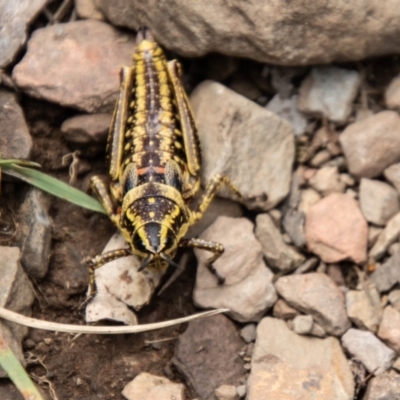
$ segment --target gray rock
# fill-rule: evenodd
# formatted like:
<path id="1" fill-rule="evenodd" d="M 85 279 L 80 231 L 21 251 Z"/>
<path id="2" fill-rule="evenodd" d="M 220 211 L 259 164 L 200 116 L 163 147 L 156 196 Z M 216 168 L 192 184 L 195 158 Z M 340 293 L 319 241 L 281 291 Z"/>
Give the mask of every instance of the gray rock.
<path id="1" fill-rule="evenodd" d="M 384 310 L 382 320 L 377 334 L 384 342 L 398 353 L 400 353 L 400 313 L 391 306 L 387 306 Z"/>
<path id="2" fill-rule="evenodd" d="M 174 51 L 188 57 L 198 57 L 211 52 L 215 52 L 254 59 L 258 61 L 281 65 L 301 65 L 324 64 L 334 61 L 343 61 L 358 60 L 377 55 L 398 53 L 398 27 L 390 23 L 400 17 L 400 12 L 396 9 L 370 0 L 365 3 L 352 3 L 315 1 L 310 9 L 308 1 L 292 2 L 281 1 L 260 3 L 237 2 L 231 3 L 216 3 L 211 7 L 203 7 L 201 3 L 181 0 L 171 0 L 160 3 L 156 1 L 136 2 L 97 0 L 96 3 L 110 21 L 116 25 L 136 29 L 140 26 L 148 26 L 160 42 Z M 379 19 L 371 20 L 370 15 L 379 15 Z"/>
<path id="3" fill-rule="evenodd" d="M 400 282 L 399 268 L 400 260 L 400 251 L 389 258 L 385 263 L 378 267 L 376 269 L 370 276 L 370 280 L 375 284 L 379 292 L 385 292 L 391 289 L 395 284 Z"/>
<path id="4" fill-rule="evenodd" d="M 388 296 L 388 299 L 390 303 L 396 310 L 400 312 L 400 289 L 395 289 L 390 292 Z"/>
<path id="5" fill-rule="evenodd" d="M 31 285 L 20 264 L 20 259 L 21 255 L 18 247 L 0 247 L 0 274 L 1 278 L 0 283 L 0 307 L 2 307 L 27 316 L 31 316 L 31 309 L 34 299 L 34 293 Z M 2 320 L 0 323 L 0 337 L 5 340 L 22 364 L 25 365 L 21 344 L 24 337 L 28 331 L 28 327 Z M 0 367 L 0 377 L 3 378 L 7 376 L 4 370 Z"/>
<path id="6" fill-rule="evenodd" d="M 216 173 L 223 173 L 229 177 L 245 198 L 243 202 L 248 208 L 267 210 L 272 208 L 287 196 L 289 192 L 292 166 L 294 159 L 294 138 L 293 131 L 289 123 L 279 117 L 239 95 L 218 83 L 210 81 L 205 81 L 198 86 L 191 95 L 191 100 L 199 131 L 204 163 L 203 162 L 202 180 L 205 185 Z M 235 195 L 225 189 L 221 195 L 235 199 Z M 251 132 L 251 135 L 244 135 L 243 132 Z M 241 167 L 246 164 L 245 170 Z"/>
<path id="7" fill-rule="evenodd" d="M 321 338 L 323 338 L 327 336 L 326 331 L 318 324 L 314 322 L 311 330 L 310 333 L 311 336 L 315 336 Z"/>
<path id="8" fill-rule="evenodd" d="M 244 385 L 240 385 L 236 387 L 236 391 L 239 397 L 240 398 L 244 398 L 246 396 L 247 390 L 246 386 Z"/>
<path id="9" fill-rule="evenodd" d="M 372 178 L 380 175 L 389 166 L 400 161 L 400 117 L 395 111 L 382 111 L 364 120 L 350 124 L 340 135 L 340 142 L 348 164 L 349 172 L 356 177 L 360 177 Z"/>
<path id="10" fill-rule="evenodd" d="M 384 95 L 386 104 L 389 109 L 400 110 L 400 74 L 392 79 L 390 83 L 386 89 Z"/>
<path id="11" fill-rule="evenodd" d="M 119 31 L 107 24 L 96 20 L 82 20 L 65 24 L 58 24 L 35 30 L 28 43 L 28 50 L 24 57 L 14 69 L 12 75 L 16 85 L 26 93 L 33 97 L 58 103 L 64 106 L 73 107 L 91 113 L 108 112 L 113 110 L 119 89 L 119 74 L 122 65 L 132 65 L 132 54 L 134 47 L 133 36 Z"/>
<path id="12" fill-rule="evenodd" d="M 312 257 L 308 259 L 302 264 L 294 271 L 294 274 L 301 274 L 306 273 L 312 271 L 316 269 L 319 263 L 319 259 L 316 257 Z"/>
<path id="13" fill-rule="evenodd" d="M 300 136 L 304 134 L 307 128 L 308 122 L 306 116 L 297 109 L 298 96 L 293 96 L 287 99 L 281 97 L 279 93 L 273 97 L 267 105 L 266 109 L 276 114 L 286 120 L 292 125 L 294 132 L 295 136 Z"/>
<path id="14" fill-rule="evenodd" d="M 218 400 L 238 400 L 239 397 L 238 397 L 235 386 L 229 385 L 223 385 L 221 386 L 215 390 L 215 395 Z"/>
<path id="15" fill-rule="evenodd" d="M 349 329 L 341 338 L 343 347 L 354 357 L 362 363 L 371 374 L 379 375 L 388 370 L 391 366 L 396 357 L 396 352 L 389 348 L 384 344 L 371 332 L 354 329 Z"/>
<path id="16" fill-rule="evenodd" d="M 122 393 L 125 398 L 129 400 L 135 400 L 140 398 L 144 399 L 146 398 L 154 400 L 163 400 L 168 399 L 185 400 L 184 388 L 185 389 L 183 384 L 172 382 L 166 378 L 150 374 L 146 372 L 143 372 L 138 375 L 130 382 L 125 386 Z"/>
<path id="17" fill-rule="evenodd" d="M 335 192 L 344 193 L 346 186 L 340 179 L 338 168 L 334 166 L 327 166 L 318 170 L 314 176 L 309 179 L 309 183 L 311 187 L 317 191 L 323 196 L 327 196 L 327 195 Z"/>
<path id="18" fill-rule="evenodd" d="M 212 201 L 201 219 L 197 223 L 190 227 L 185 237 L 190 238 L 199 236 L 203 232 L 211 225 L 212 225 L 219 216 L 225 216 L 233 218 L 238 218 L 242 217 L 243 213 L 242 208 L 239 204 L 230 200 L 215 197 Z"/>
<path id="19" fill-rule="evenodd" d="M 368 385 L 367 390 L 362 400 L 396 400 L 400 399 L 400 375 L 394 374 L 385 373 L 371 379 Z"/>
<path id="20" fill-rule="evenodd" d="M 293 320 L 293 331 L 298 334 L 303 335 L 307 335 L 311 333 L 313 325 L 313 320 L 312 316 L 308 315 L 297 315 Z"/>
<path id="21" fill-rule="evenodd" d="M 64 121 L 61 127 L 61 131 L 65 139 L 69 142 L 81 144 L 105 143 L 111 123 L 111 114 L 104 113 L 102 114 L 80 115 L 72 117 Z"/>
<path id="22" fill-rule="evenodd" d="M 35 188 L 31 188 L 28 193 L 19 211 L 19 219 L 20 223 L 19 230 L 20 241 L 22 250 L 22 263 L 26 272 L 32 277 L 36 279 L 41 279 L 47 274 L 51 252 L 52 228 L 52 221 L 48 213 L 49 207 L 49 198 L 41 191 Z"/>
<path id="23" fill-rule="evenodd" d="M 376 242 L 383 229 L 379 227 L 369 226 L 368 237 L 368 248 L 371 248 Z"/>
<path id="24" fill-rule="evenodd" d="M 273 209 L 268 212 L 268 213 L 272 219 L 276 227 L 279 229 L 281 228 L 281 223 L 282 213 L 280 210 L 276 209 Z"/>
<path id="25" fill-rule="evenodd" d="M 222 242 L 225 248 L 224 254 L 213 264 L 220 275 L 225 278 L 225 284 L 219 285 L 217 279 L 204 265 L 205 261 L 210 257 L 209 253 L 203 250 L 195 249 L 195 254 L 198 260 L 196 284 L 193 295 L 195 304 L 203 308 L 229 308 L 231 317 L 240 322 L 258 321 L 264 314 L 275 303 L 277 296 L 272 282 L 273 274 L 264 264 L 261 246 L 254 236 L 252 223 L 244 218 L 238 219 L 221 216 L 201 235 L 201 239 L 208 241 Z"/>
<path id="26" fill-rule="evenodd" d="M 27 2 L 23 0 L 11 1 L 13 2 L 4 1 L 0 3 L 0 25 L 2 28 L 0 32 L 0 68 L 4 68 L 14 61 L 22 47 L 24 46 L 27 38 L 27 32 L 29 24 L 33 21 L 46 4 L 47 0 L 33 0 Z"/>
<path id="27" fill-rule="evenodd" d="M 273 308 L 273 315 L 275 318 L 284 319 L 292 319 L 301 314 L 300 313 L 300 312 L 294 308 L 289 305 L 286 301 L 282 299 L 278 299 Z"/>
<path id="28" fill-rule="evenodd" d="M 360 74 L 356 71 L 339 68 L 331 66 L 321 66 L 313 68 L 310 74 L 301 84 L 298 106 L 300 111 L 316 116 L 326 118 L 331 121 L 340 124 L 344 124 L 347 120 L 352 110 L 352 104 L 358 92 L 361 82 Z"/>
<path id="29" fill-rule="evenodd" d="M 32 149 L 32 141 L 27 124 L 25 120 L 22 108 L 20 107 L 14 94 L 4 89 L 0 89 L 0 107 L 1 111 L 0 116 L 0 141 L 1 157 L 4 159 L 28 159 Z"/>
<path id="30" fill-rule="evenodd" d="M 331 279 L 324 274 L 320 273 L 308 273 L 310 274 L 285 276 L 278 279 L 275 284 L 276 289 L 281 296 L 293 307 L 301 311 L 305 314 L 312 316 L 314 320 L 330 334 L 336 336 L 342 335 L 350 326 L 350 322 L 347 317 L 345 307 L 345 300 L 342 291 L 335 285 Z"/>
<path id="31" fill-rule="evenodd" d="M 268 214 L 259 214 L 256 218 L 256 228 L 255 233 L 260 243 L 261 243 L 264 255 L 268 263 L 268 265 L 281 271 L 291 271 L 304 262 L 305 257 L 294 249 L 295 248 L 289 246 L 284 242 L 281 234 L 274 224 L 271 218 Z"/>
<path id="32" fill-rule="evenodd" d="M 373 246 L 369 253 L 369 257 L 378 260 L 382 258 L 391 244 L 398 240 L 400 232 L 400 212 L 393 217 L 389 221 L 381 233 L 380 233 L 376 242 Z"/>
<path id="33" fill-rule="evenodd" d="M 315 155 L 310 161 L 310 165 L 313 167 L 320 167 L 331 159 L 332 155 L 331 154 L 328 150 L 322 150 L 315 154 Z"/>
<path id="34" fill-rule="evenodd" d="M 300 336 L 288 329 L 284 321 L 266 317 L 259 323 L 257 330 L 257 338 L 252 358 L 251 371 L 248 383 L 248 400 L 280 399 L 292 399 L 294 393 L 297 400 L 309 400 L 312 392 L 312 398 L 318 399 L 343 400 L 352 400 L 354 385 L 352 374 L 347 361 L 336 338 L 320 339 Z"/>
<path id="35" fill-rule="evenodd" d="M 397 358 L 392 365 L 392 368 L 396 370 L 396 371 L 400 371 L 400 357 L 397 357 Z"/>
<path id="36" fill-rule="evenodd" d="M 384 225 L 396 214 L 400 211 L 399 195 L 395 189 L 386 183 L 380 181 L 363 178 L 361 178 L 359 196 L 361 209 L 367 221 L 377 225 Z"/>
<path id="37" fill-rule="evenodd" d="M 173 364 L 183 375 L 190 388 L 202 399 L 209 400 L 213 399 L 215 389 L 224 384 L 238 386 L 244 373 L 243 362 L 239 356 L 243 343 L 234 325 L 229 319 L 222 315 L 218 315 L 208 318 L 200 319 L 189 322 L 188 327 L 184 333 L 180 335 L 175 348 L 175 354 L 172 360 Z"/>
<path id="38" fill-rule="evenodd" d="M 378 329 L 382 316 L 383 311 L 380 300 L 379 294 L 375 288 L 371 287 L 364 290 L 357 291 L 353 290 L 346 292 L 346 305 L 348 317 L 355 325 L 361 329 L 366 329 L 376 333 Z"/>
<path id="39" fill-rule="evenodd" d="M 286 232 L 290 237 L 294 244 L 298 247 L 303 247 L 305 243 L 305 236 L 304 229 L 305 219 L 305 215 L 303 212 L 291 209 L 286 212 L 283 219 L 282 223 L 284 228 Z"/>
<path id="40" fill-rule="evenodd" d="M 388 253 L 391 257 L 393 255 L 400 250 L 400 243 L 398 242 L 394 242 L 396 243 L 391 244 L 388 249 Z"/>
<path id="41" fill-rule="evenodd" d="M 400 163 L 398 163 L 390 166 L 384 170 L 384 175 L 387 180 L 395 187 L 398 193 L 400 193 Z"/>
<path id="42" fill-rule="evenodd" d="M 249 343 L 255 340 L 256 338 L 256 325 L 254 324 L 249 324 L 247 325 L 241 329 L 240 334 L 243 339 L 246 343 Z"/>

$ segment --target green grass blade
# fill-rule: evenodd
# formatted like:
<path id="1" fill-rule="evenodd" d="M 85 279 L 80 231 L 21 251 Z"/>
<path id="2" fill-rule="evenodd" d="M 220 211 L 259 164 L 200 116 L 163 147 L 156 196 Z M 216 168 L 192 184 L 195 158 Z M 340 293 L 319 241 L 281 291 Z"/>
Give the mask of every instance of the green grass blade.
<path id="1" fill-rule="evenodd" d="M 16 386 L 22 395 L 24 399 L 37 400 L 43 400 L 43 398 L 38 391 L 34 384 L 21 364 L 17 358 L 2 337 L 0 335 L 0 364 L 7 373 L 10 378 Z"/>
<path id="2" fill-rule="evenodd" d="M 55 196 L 59 197 L 72 203 L 90 210 L 106 214 L 106 213 L 103 207 L 98 201 L 79 190 L 57 179 L 34 169 L 28 168 L 15 164 L 4 163 L 4 161 L 11 161 L 9 160 L 0 160 L 3 162 L 0 166 L 3 173 L 16 177 L 34 186 Z"/>
<path id="3" fill-rule="evenodd" d="M 1 159 L 0 157 L 0 167 L 3 165 L 12 165 L 12 164 L 29 167 L 33 167 L 40 168 L 41 166 L 40 164 L 30 161 L 14 159 Z"/>

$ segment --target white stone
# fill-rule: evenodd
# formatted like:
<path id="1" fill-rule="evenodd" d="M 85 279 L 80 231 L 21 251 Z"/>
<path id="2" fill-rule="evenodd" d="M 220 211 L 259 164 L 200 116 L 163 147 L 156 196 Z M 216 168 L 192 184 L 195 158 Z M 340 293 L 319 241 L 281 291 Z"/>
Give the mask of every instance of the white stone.
<path id="1" fill-rule="evenodd" d="M 311 188 L 308 188 L 301 191 L 301 197 L 298 209 L 303 212 L 307 215 L 307 214 L 312 206 L 318 202 L 322 198 L 320 194 L 315 190 Z"/>
<path id="2" fill-rule="evenodd" d="M 312 330 L 313 324 L 313 320 L 312 316 L 308 315 L 298 315 L 300 316 L 296 316 L 293 320 L 293 329 L 297 334 L 304 335 L 310 334 Z"/>

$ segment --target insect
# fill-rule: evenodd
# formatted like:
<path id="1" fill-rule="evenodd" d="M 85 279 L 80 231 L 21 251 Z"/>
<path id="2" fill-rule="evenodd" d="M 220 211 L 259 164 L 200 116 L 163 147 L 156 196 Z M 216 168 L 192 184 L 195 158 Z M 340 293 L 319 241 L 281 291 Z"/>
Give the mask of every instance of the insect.
<path id="1" fill-rule="evenodd" d="M 138 31 L 132 67 L 122 67 L 119 98 L 116 105 L 109 133 L 107 148 L 108 170 L 110 183 L 106 184 L 99 176 L 93 176 L 91 185 L 110 218 L 122 233 L 130 247 L 106 252 L 87 261 L 89 269 L 89 299 L 96 294 L 94 271 L 106 263 L 118 258 L 134 254 L 141 260 L 140 271 L 146 268 L 164 269 L 170 265 L 177 267 L 173 259 L 179 247 L 189 247 L 207 250 L 214 254 L 204 263 L 222 284 L 224 281 L 212 264 L 225 251 L 221 244 L 195 238 L 189 239 L 184 238 L 189 227 L 201 218 L 216 193 L 219 186 L 224 183 L 240 197 L 240 194 L 227 177 L 221 174 L 216 175 L 207 185 L 196 209 L 191 211 L 189 204 L 200 188 L 201 151 L 195 123 L 188 99 L 181 81 L 181 66 L 176 60 L 167 62 L 165 55 L 148 30 L 144 29 Z"/>

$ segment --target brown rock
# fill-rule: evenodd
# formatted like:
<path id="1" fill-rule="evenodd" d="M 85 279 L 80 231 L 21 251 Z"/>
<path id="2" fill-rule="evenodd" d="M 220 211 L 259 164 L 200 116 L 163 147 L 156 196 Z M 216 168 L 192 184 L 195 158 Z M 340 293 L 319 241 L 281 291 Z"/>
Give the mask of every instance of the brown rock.
<path id="1" fill-rule="evenodd" d="M 365 262 L 366 258 L 368 235 L 368 226 L 361 212 L 357 202 L 348 195 L 337 193 L 332 193 L 310 208 L 306 218 L 306 224 L 305 228 L 307 245 L 310 250 L 321 257 L 324 262 L 333 263 L 343 260 L 350 259 L 357 263 Z"/>
<path id="2" fill-rule="evenodd" d="M 392 80 L 387 88 L 386 87 L 385 94 L 385 102 L 388 108 L 398 110 L 400 109 L 400 75 L 392 79 Z"/>
<path id="3" fill-rule="evenodd" d="M 308 0 L 289 2 L 284 0 L 261 2 L 214 2 L 209 6 L 205 7 L 203 2 L 179 0 L 169 0 L 161 2 L 154 0 L 144 2 L 120 0 L 114 1 L 98 0 L 95 2 L 113 24 L 136 29 L 140 26 L 148 26 L 162 44 L 185 56 L 196 57 L 212 52 L 218 52 L 257 60 L 263 62 L 285 65 L 326 64 L 332 61 L 358 60 L 375 55 L 389 54 L 398 52 L 399 47 L 398 43 L 399 29 L 395 22 L 400 18 L 400 11 L 389 4 L 370 0 L 366 2 L 358 1 L 349 3 L 338 0 L 329 2 L 314 0 L 311 5 Z M 372 14 L 380 17 L 371 19 Z"/>
<path id="4" fill-rule="evenodd" d="M 343 334 L 350 326 L 350 322 L 347 317 L 343 292 L 339 289 L 329 277 L 322 273 L 309 273 L 304 275 L 300 274 L 281 277 L 276 281 L 275 286 L 279 294 L 293 307 L 313 317 L 314 321 L 332 335 L 339 336 Z"/>
<path id="5" fill-rule="evenodd" d="M 93 20 L 86 20 L 63 24 L 58 24 L 35 30 L 29 41 L 27 52 L 22 60 L 13 70 L 13 78 L 17 86 L 26 93 L 34 97 L 58 103 L 62 105 L 77 108 L 91 113 L 112 111 L 119 91 L 119 73 L 122 65 L 132 65 L 131 57 L 134 47 L 133 36 L 119 31 L 107 24 Z"/>
<path id="6" fill-rule="evenodd" d="M 300 312 L 294 308 L 289 305 L 286 301 L 282 299 L 278 299 L 273 308 L 273 315 L 275 318 L 284 319 L 292 319 L 298 315 L 300 315 Z"/>
<path id="7" fill-rule="evenodd" d="M 367 390 L 362 400 L 396 400 L 400 398 L 400 374 L 393 374 L 385 373 L 378 376 L 372 378 L 368 385 Z"/>
<path id="8" fill-rule="evenodd" d="M 243 346 L 243 342 L 240 338 L 233 323 L 229 319 L 222 315 L 218 315 L 210 318 L 196 320 L 189 323 L 186 331 L 180 336 L 175 349 L 175 355 L 172 361 L 175 366 L 184 376 L 191 389 L 198 394 L 201 399 L 210 400 L 214 398 L 214 391 L 223 384 L 238 386 L 244 373 L 243 364 L 239 354 Z"/>
<path id="9" fill-rule="evenodd" d="M 378 333 L 377 335 L 385 342 L 398 353 L 400 353 L 400 313 L 391 306 L 387 306 L 384 310 L 382 320 L 379 327 Z"/>
<path id="10" fill-rule="evenodd" d="M 370 178 L 378 176 L 389 166 L 400 161 L 400 117 L 395 111 L 383 111 L 361 121 L 349 125 L 340 136 L 340 142 L 345 155 L 350 173 L 357 177 L 363 177 Z"/>

